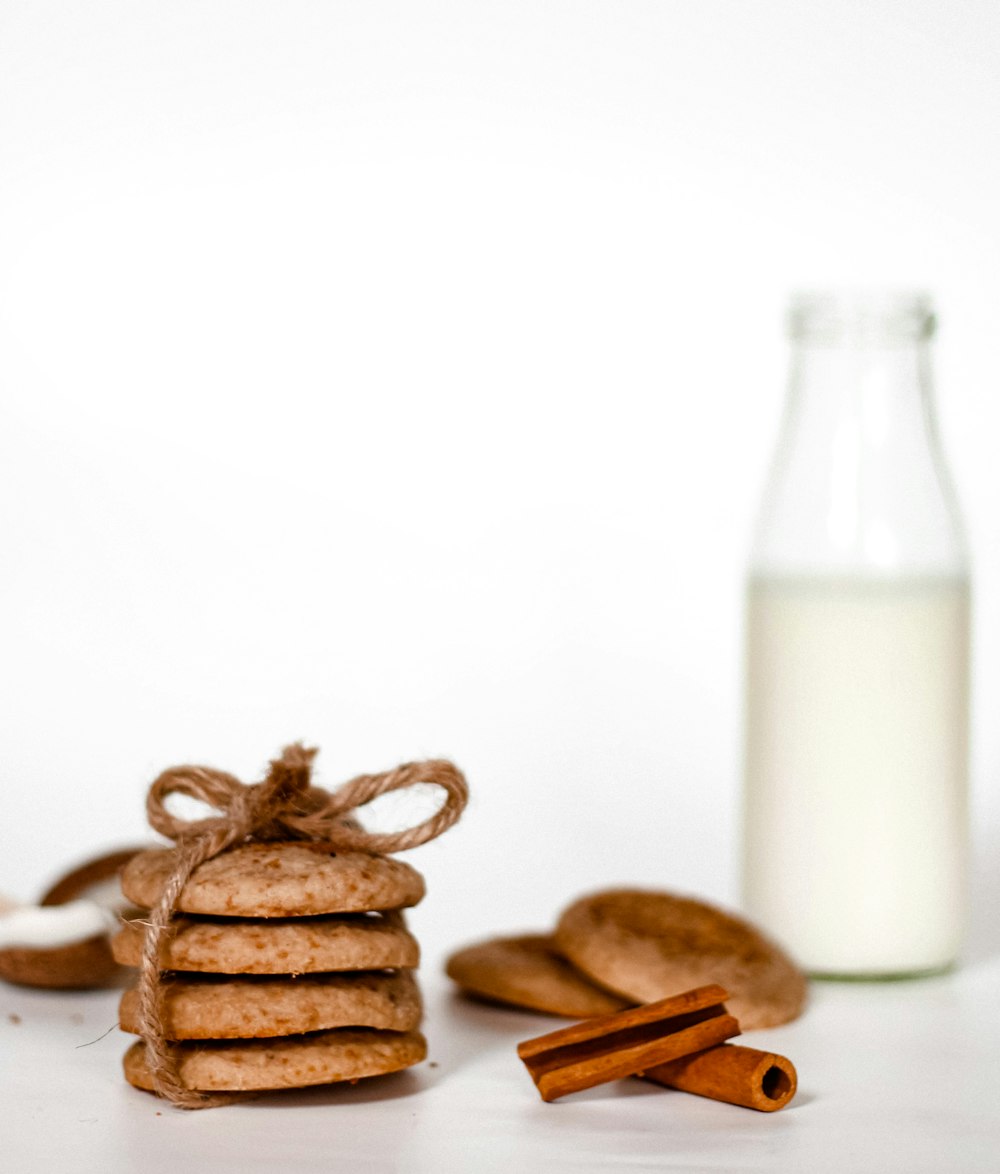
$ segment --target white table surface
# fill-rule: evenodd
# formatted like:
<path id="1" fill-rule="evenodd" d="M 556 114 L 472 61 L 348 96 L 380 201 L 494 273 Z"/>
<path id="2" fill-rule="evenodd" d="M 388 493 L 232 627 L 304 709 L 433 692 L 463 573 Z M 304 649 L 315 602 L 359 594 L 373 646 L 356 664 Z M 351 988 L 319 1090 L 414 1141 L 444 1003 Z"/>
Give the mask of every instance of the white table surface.
<path id="1" fill-rule="evenodd" d="M 440 969 L 441 952 L 425 948 L 422 978 L 427 1004 L 428 1062 L 406 1073 L 346 1086 L 283 1094 L 221 1109 L 185 1113 L 126 1085 L 119 1070 L 127 1039 L 115 1028 L 117 992 L 62 994 L 0 986 L 0 1168 L 7 1174 L 59 1171 L 150 1174 L 269 1170 L 346 1171 L 722 1170 L 963 1172 L 1000 1170 L 1000 953 L 971 961 L 947 976 L 890 984 L 814 984 L 810 1010 L 795 1025 L 745 1036 L 743 1042 L 786 1054 L 799 1070 L 799 1095 L 785 1110 L 766 1115 L 631 1080 L 543 1104 L 515 1053 L 515 1042 L 560 1025 L 561 1021 L 471 1003 L 455 995 Z"/>

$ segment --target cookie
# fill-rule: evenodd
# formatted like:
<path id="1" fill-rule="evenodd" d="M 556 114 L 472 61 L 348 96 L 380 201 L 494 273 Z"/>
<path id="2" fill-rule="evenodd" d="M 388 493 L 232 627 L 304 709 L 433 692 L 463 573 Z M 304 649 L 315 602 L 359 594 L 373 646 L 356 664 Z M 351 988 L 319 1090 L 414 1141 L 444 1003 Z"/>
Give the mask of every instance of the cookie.
<path id="1" fill-rule="evenodd" d="M 782 950 L 745 921 L 702 902 L 663 892 L 632 890 L 610 890 L 581 898 L 562 913 L 555 934 L 557 946 L 576 967 L 602 986 L 636 1002 L 651 1002 L 703 984 L 718 983 L 731 993 L 726 1005 L 744 1029 L 776 1026 L 798 1017 L 804 1006 L 807 988 L 805 976 Z"/>
<path id="2" fill-rule="evenodd" d="M 492 939 L 461 949 L 450 956 L 445 967 L 447 975 L 465 991 L 478 997 L 526 1009 L 573 1018 L 585 1018 L 617 1011 L 629 1005 L 628 1001 L 594 985 L 559 953 L 551 936 L 537 934 Z"/>
<path id="3" fill-rule="evenodd" d="M 107 853 L 84 862 L 57 880 L 36 906 L 0 901 L 0 979 L 21 985 L 52 989 L 85 989 L 122 984 L 127 974 L 113 958 L 108 939 L 116 924 L 115 914 L 123 908 L 117 877 L 121 867 L 141 849 L 131 848 Z"/>
<path id="4" fill-rule="evenodd" d="M 175 906 L 179 912 L 238 917 L 281 917 L 391 909 L 415 905 L 425 895 L 423 877 L 409 865 L 389 857 L 363 852 L 342 852 L 327 844 L 307 840 L 241 844 L 198 866 L 184 887 Z M 175 849 L 157 849 L 141 853 L 130 861 L 122 872 L 122 890 L 129 899 L 146 908 L 154 907 L 174 866 Z"/>
<path id="5" fill-rule="evenodd" d="M 212 1092 L 290 1089 L 358 1079 L 395 1072 L 421 1062 L 426 1056 L 426 1041 L 418 1031 L 402 1033 L 367 1030 L 339 1029 L 311 1035 L 243 1042 L 224 1041 L 174 1045 L 180 1079 L 190 1089 Z M 154 1086 L 145 1059 L 145 1044 L 137 1041 L 126 1053 L 122 1062 L 126 1079 L 135 1087 L 152 1091 Z"/>
<path id="6" fill-rule="evenodd" d="M 81 897 L 86 897 L 112 908 L 119 908 L 123 906 L 119 891 L 119 875 L 127 863 L 145 849 L 146 845 L 115 850 L 87 860 L 62 876 L 48 889 L 38 903 L 43 906 L 61 905 Z"/>
<path id="7" fill-rule="evenodd" d="M 410 971 L 395 973 L 332 974 L 300 978 L 217 978 L 210 976 L 167 978 L 162 981 L 164 1036 L 169 1039 L 217 1039 L 274 1037 L 342 1027 L 364 1027 L 400 1031 L 416 1029 L 422 1018 L 422 1005 L 416 983 Z M 124 1031 L 139 1034 L 139 990 L 130 988 L 121 998 L 118 1023 Z"/>
<path id="8" fill-rule="evenodd" d="M 419 945 L 407 930 L 399 912 L 379 914 L 327 916 L 305 918 L 260 920 L 206 919 L 178 916 L 171 924 L 172 936 L 164 942 L 158 962 L 163 969 L 231 974 L 298 974 L 318 972 L 415 968 L 419 962 Z M 112 940 L 112 951 L 117 962 L 130 966 L 140 966 L 145 930 L 143 921 L 127 922 Z"/>
<path id="9" fill-rule="evenodd" d="M 98 935 L 85 940 L 51 948 L 31 947 L 11 947 L 0 949 L 0 979 L 20 985 L 61 990 L 98 988 L 111 985 L 123 973 L 111 957 L 107 935 Z"/>

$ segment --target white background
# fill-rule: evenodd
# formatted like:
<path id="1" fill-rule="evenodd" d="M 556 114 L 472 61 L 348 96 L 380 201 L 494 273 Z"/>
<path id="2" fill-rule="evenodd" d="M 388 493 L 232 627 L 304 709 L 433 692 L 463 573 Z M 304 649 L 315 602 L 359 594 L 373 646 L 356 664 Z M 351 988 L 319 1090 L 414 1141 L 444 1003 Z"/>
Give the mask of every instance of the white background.
<path id="1" fill-rule="evenodd" d="M 415 924 L 438 951 L 480 933 L 545 924 L 580 890 L 620 882 L 675 888 L 736 903 L 740 720 L 741 577 L 753 512 L 777 426 L 785 375 L 784 306 L 790 289 L 834 283 L 916 285 L 933 292 L 943 324 L 935 352 L 940 423 L 970 532 L 977 598 L 973 775 L 979 901 L 986 907 L 1000 835 L 1000 561 L 998 557 L 1000 312 L 1000 22 L 993 2 L 444 2 L 4 2 L 0 18 L 0 889 L 27 900 L 68 864 L 102 847 L 143 838 L 145 786 L 167 765 L 203 761 L 254 779 L 285 741 L 320 744 L 320 783 L 434 754 L 452 757 L 468 774 L 474 797 L 461 827 L 415 856 L 432 890 Z"/>

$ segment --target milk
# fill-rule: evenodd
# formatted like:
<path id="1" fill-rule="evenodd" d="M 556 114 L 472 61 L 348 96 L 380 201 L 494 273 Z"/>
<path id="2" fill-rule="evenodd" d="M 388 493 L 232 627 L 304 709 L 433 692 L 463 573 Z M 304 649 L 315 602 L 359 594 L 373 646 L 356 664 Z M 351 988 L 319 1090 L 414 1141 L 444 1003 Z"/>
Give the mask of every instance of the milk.
<path id="1" fill-rule="evenodd" d="M 804 967 L 815 974 L 870 976 L 917 973 L 946 967 L 955 957 L 963 927 L 966 858 L 969 595 L 965 579 L 802 578 L 752 578 L 748 594 L 744 897 L 748 914 L 786 946 Z"/>

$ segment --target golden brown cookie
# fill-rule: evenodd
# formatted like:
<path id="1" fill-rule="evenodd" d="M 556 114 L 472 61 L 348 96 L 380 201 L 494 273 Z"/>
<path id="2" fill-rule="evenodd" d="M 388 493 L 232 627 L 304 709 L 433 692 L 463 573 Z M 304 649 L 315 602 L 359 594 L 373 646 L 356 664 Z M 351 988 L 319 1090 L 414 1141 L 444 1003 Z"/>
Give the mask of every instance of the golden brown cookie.
<path id="1" fill-rule="evenodd" d="M 584 1018 L 613 1012 L 628 1006 L 629 1002 L 593 984 L 559 953 L 551 936 L 538 934 L 492 939 L 461 949 L 450 956 L 445 967 L 447 975 L 465 991 L 478 997 L 526 1009 L 573 1018 Z"/>
<path id="2" fill-rule="evenodd" d="M 176 907 L 179 912 L 238 917 L 282 917 L 392 909 L 415 905 L 425 893 L 423 878 L 411 865 L 389 857 L 363 852 L 342 852 L 327 844 L 307 840 L 241 844 L 203 863 L 195 870 L 181 892 Z M 175 861 L 174 849 L 156 849 L 142 853 L 129 862 L 122 874 L 122 890 L 129 899 L 150 909 L 156 903 Z"/>
<path id="3" fill-rule="evenodd" d="M 299 978 L 219 978 L 203 975 L 162 980 L 164 1036 L 169 1039 L 217 1039 L 274 1037 L 342 1027 L 365 1027 L 406 1032 L 418 1026 L 423 1015 L 420 995 L 411 971 L 392 973 L 331 974 Z M 123 994 L 118 1011 L 121 1029 L 139 1035 L 139 1004 L 137 988 Z"/>
<path id="4" fill-rule="evenodd" d="M 0 979 L 21 985 L 53 989 L 85 989 L 111 985 L 117 977 L 124 974 L 111 957 L 107 935 L 99 935 L 82 941 L 49 948 L 33 946 L 0 948 Z"/>
<path id="5" fill-rule="evenodd" d="M 81 897 L 101 900 L 98 891 L 103 888 L 106 882 L 117 881 L 126 864 L 149 845 L 144 845 L 115 850 L 87 860 L 60 877 L 41 898 L 39 904 L 43 906 L 60 905 Z M 117 883 L 114 889 L 109 888 L 106 900 L 100 902 L 111 907 L 120 907 L 124 904 L 117 895 Z"/>
<path id="6" fill-rule="evenodd" d="M 160 965 L 163 969 L 231 974 L 297 974 L 317 972 L 414 968 L 419 964 L 419 947 L 397 911 L 380 914 L 351 914 L 301 918 L 260 920 L 208 919 L 179 916 L 170 924 L 172 932 L 160 951 Z M 140 965 L 145 929 L 143 921 L 127 922 L 111 941 L 115 960 L 130 967 Z"/>
<path id="7" fill-rule="evenodd" d="M 580 898 L 562 914 L 555 934 L 558 947 L 575 966 L 601 985 L 637 1002 L 651 1002 L 703 984 L 717 983 L 732 993 L 726 1004 L 745 1030 L 774 1026 L 795 1019 L 803 1009 L 807 988 L 805 976 L 782 950 L 745 921 L 702 902 L 663 892 L 632 890 L 611 890 Z"/>
<path id="8" fill-rule="evenodd" d="M 303 1036 L 249 1041 L 215 1041 L 174 1045 L 180 1078 L 187 1088 L 204 1091 L 256 1091 L 297 1088 L 358 1079 L 395 1072 L 419 1063 L 426 1057 L 426 1043 L 421 1033 L 414 1031 L 402 1033 L 384 1031 L 340 1029 Z M 137 1041 L 126 1053 L 122 1061 L 126 1079 L 135 1087 L 153 1091 L 153 1083 L 145 1061 L 145 1044 Z"/>
<path id="9" fill-rule="evenodd" d="M 36 933 L 45 935 L 40 923 L 53 922 L 54 945 L 38 941 L 18 942 L 0 948 L 0 979 L 22 985 L 53 989 L 82 989 L 122 984 L 127 974 L 111 956 L 108 927 L 87 930 L 76 940 L 63 940 L 67 924 L 57 915 L 48 916 L 47 910 L 63 907 L 63 913 L 71 912 L 66 907 L 85 901 L 93 902 L 98 907 L 118 911 L 124 907 L 118 888 L 117 878 L 122 866 L 142 849 L 136 847 L 110 852 L 88 860 L 63 875 L 43 896 L 33 913 L 36 923 Z M 82 924 L 90 924 L 95 918 L 82 916 Z M 113 917 L 107 916 L 108 925 L 113 925 Z M 33 907 L 23 907 L 24 913 Z"/>

